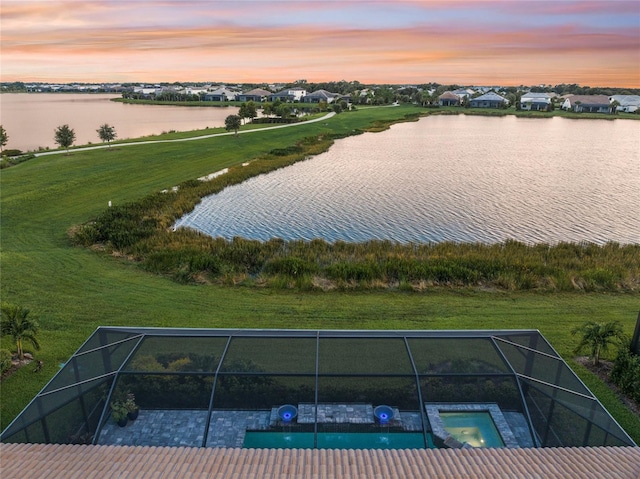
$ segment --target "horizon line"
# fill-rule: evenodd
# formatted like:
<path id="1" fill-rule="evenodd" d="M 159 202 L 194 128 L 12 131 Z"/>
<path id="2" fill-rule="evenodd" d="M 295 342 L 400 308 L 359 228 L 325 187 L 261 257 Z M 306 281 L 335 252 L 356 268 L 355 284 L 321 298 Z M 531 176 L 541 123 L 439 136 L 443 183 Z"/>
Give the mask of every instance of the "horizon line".
<path id="1" fill-rule="evenodd" d="M 89 85 L 102 84 L 189 84 L 197 83 L 200 84 L 222 84 L 226 85 L 235 84 L 252 84 L 257 85 L 280 84 L 297 84 L 338 83 L 352 83 L 356 82 L 365 85 L 426 85 L 430 84 L 445 85 L 510 88 L 511 87 L 554 87 L 564 85 L 576 85 L 583 88 L 591 88 L 640 89 L 640 85 L 636 86 L 628 85 L 619 86 L 605 85 L 598 85 L 594 86 L 573 82 L 548 83 L 544 82 L 540 83 L 501 84 L 491 83 L 463 83 L 451 82 L 429 81 L 419 83 L 413 82 L 403 82 L 399 83 L 391 82 L 364 82 L 356 79 L 352 80 L 304 80 L 306 83 L 298 83 L 302 80 L 286 81 L 271 81 L 267 80 L 259 81 L 222 81 L 200 80 L 180 80 L 146 81 L 133 80 L 129 81 L 107 80 L 70 80 L 62 81 L 40 80 L 21 80 L 4 80 L 0 81 L 0 85 L 12 83 L 57 84 L 69 85 L 74 84 L 85 84 Z"/>

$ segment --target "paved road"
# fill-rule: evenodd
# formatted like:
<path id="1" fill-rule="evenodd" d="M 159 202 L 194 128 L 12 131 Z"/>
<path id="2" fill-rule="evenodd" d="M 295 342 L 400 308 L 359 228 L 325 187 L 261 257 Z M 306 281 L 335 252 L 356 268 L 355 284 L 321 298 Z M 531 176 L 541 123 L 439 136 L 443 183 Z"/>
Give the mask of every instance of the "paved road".
<path id="1" fill-rule="evenodd" d="M 206 139 L 216 137 L 234 135 L 236 132 L 227 132 L 223 133 L 219 133 L 199 136 L 179 139 L 159 140 L 151 140 L 138 142 L 122 143 L 118 143 L 112 146 L 120 148 L 129 146 L 179 142 L 192 141 Z M 322 121 L 326 120 L 334 116 L 336 112 L 331 112 L 322 117 L 311 120 L 296 123 L 277 125 L 268 127 L 249 130 L 244 130 L 238 131 L 238 134 L 247 134 L 283 128 L 294 127 Z M 88 147 L 72 148 L 70 152 L 94 150 L 100 149 L 109 148 L 109 145 L 102 144 Z M 65 153 L 67 150 L 56 150 L 52 151 L 33 153 L 37 157 Z"/>

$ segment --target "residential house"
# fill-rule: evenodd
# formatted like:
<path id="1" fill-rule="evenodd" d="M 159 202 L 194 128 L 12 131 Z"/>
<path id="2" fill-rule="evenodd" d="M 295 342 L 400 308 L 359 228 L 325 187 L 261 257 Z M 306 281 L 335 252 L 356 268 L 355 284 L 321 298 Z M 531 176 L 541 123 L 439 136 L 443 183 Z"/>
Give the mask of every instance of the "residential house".
<path id="1" fill-rule="evenodd" d="M 184 93 L 188 95 L 197 95 L 206 94 L 208 90 L 208 87 L 202 87 L 188 86 L 184 88 Z"/>
<path id="2" fill-rule="evenodd" d="M 346 102 L 348 105 L 352 103 L 352 99 L 351 95 L 347 94 L 336 94 L 338 95 L 334 98 L 334 102 Z"/>
<path id="3" fill-rule="evenodd" d="M 146 98 L 150 98 L 161 93 L 162 93 L 162 88 L 159 86 L 147 87 L 149 86 L 142 86 L 138 87 L 134 87 L 133 92 L 141 96 Z"/>
<path id="4" fill-rule="evenodd" d="M 272 92 L 263 89 L 257 88 L 245 93 L 241 93 L 235 98 L 239 101 L 244 102 L 252 101 L 257 102 L 262 102 L 267 100 L 272 93 Z"/>
<path id="5" fill-rule="evenodd" d="M 501 108 L 508 105 L 508 100 L 494 92 L 492 91 L 475 98 L 470 99 L 470 108 Z"/>
<path id="6" fill-rule="evenodd" d="M 640 107 L 640 95 L 614 95 L 609 98 L 610 102 L 616 101 L 620 104 L 616 107 L 616 111 L 620 112 L 624 112 L 631 113 L 636 112 Z"/>
<path id="7" fill-rule="evenodd" d="M 269 96 L 269 101 L 273 102 L 278 100 L 284 102 L 299 102 L 307 93 L 306 89 L 298 88 L 293 88 L 289 89 L 286 89 L 274 94 Z"/>
<path id="8" fill-rule="evenodd" d="M 471 89 L 467 89 L 461 88 L 453 91 L 452 93 L 458 96 L 461 100 L 465 98 L 470 98 L 475 92 L 475 91 Z"/>
<path id="9" fill-rule="evenodd" d="M 523 94 L 520 100 L 520 109 L 523 110 L 549 111 L 552 106 L 552 99 L 551 95 L 547 93 L 537 92 L 530 92 Z"/>
<path id="10" fill-rule="evenodd" d="M 447 91 L 438 97 L 438 102 L 440 106 L 460 106 L 462 99 L 460 96 L 450 91 Z"/>
<path id="11" fill-rule="evenodd" d="M 375 94 L 373 90 L 365 88 L 361 90 L 361 91 L 357 93 L 358 99 L 358 103 L 363 104 L 367 103 L 365 104 L 371 103 L 372 99 L 374 95 Z"/>
<path id="12" fill-rule="evenodd" d="M 609 99 L 606 95 L 573 95 L 566 97 L 562 105 L 562 109 L 569 111 L 579 112 L 602 113 L 611 113 L 612 110 Z"/>
<path id="13" fill-rule="evenodd" d="M 219 88 L 212 91 L 206 93 L 204 97 L 204 101 L 231 101 L 236 100 L 237 92 L 229 89 L 223 86 Z"/>
<path id="14" fill-rule="evenodd" d="M 314 92 L 303 97 L 302 100 L 305 103 L 318 103 L 322 102 L 331 103 L 337 100 L 341 97 L 339 94 L 329 92 L 321 89 Z"/>
<path id="15" fill-rule="evenodd" d="M 158 92 L 157 90 L 156 95 L 167 94 L 172 94 L 183 95 L 187 94 L 187 92 L 185 88 L 179 85 L 171 85 L 167 86 L 160 86 Z"/>
<path id="16" fill-rule="evenodd" d="M 498 87 L 478 86 L 474 86 L 472 91 L 474 91 L 474 93 L 479 93 L 483 94 L 487 93 L 491 91 L 496 91 L 500 88 Z"/>

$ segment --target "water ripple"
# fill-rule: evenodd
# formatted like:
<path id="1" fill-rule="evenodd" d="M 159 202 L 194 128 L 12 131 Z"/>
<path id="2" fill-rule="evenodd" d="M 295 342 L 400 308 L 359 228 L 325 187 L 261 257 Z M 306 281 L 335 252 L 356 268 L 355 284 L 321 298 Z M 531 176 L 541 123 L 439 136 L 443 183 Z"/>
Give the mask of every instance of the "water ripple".
<path id="1" fill-rule="evenodd" d="M 179 220 L 176 225 L 194 228 L 215 237 L 231 238 L 237 236 L 265 240 L 274 237 L 309 240 L 315 238 L 355 242 L 373 239 L 387 239 L 400 242 L 436 242 L 447 241 L 492 243 L 513 239 L 529 243 L 569 241 L 640 243 L 640 135 L 635 121 L 573 120 L 558 118 L 530 121 L 510 117 L 500 118 L 443 116 L 424 118 L 418 122 L 395 125 L 388 131 L 338 140 L 329 151 L 310 160 L 254 178 L 205 199 L 188 215 Z"/>

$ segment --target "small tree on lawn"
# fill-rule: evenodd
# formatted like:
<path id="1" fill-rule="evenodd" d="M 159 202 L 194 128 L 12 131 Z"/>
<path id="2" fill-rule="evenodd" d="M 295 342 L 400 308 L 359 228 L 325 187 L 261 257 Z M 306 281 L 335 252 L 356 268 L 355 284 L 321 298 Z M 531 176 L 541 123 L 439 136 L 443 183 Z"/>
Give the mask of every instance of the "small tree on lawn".
<path id="1" fill-rule="evenodd" d="M 247 116 L 247 103 L 242 103 L 240 106 L 238 113 L 238 116 L 240 116 L 242 122 Z"/>
<path id="2" fill-rule="evenodd" d="M 290 117 L 292 113 L 292 109 L 290 105 L 283 103 L 277 107 L 276 110 L 276 115 L 283 119 L 286 119 Z"/>
<path id="3" fill-rule="evenodd" d="M 252 122 L 254 118 L 258 117 L 257 107 L 255 103 L 256 102 L 250 101 L 247 103 L 246 110 L 246 117 L 249 118 L 249 121 Z"/>
<path id="4" fill-rule="evenodd" d="M 3 147 L 7 144 L 8 140 L 8 136 L 6 131 L 2 125 L 0 125 L 0 154 L 2 151 Z"/>
<path id="5" fill-rule="evenodd" d="M 262 110 L 263 115 L 270 117 L 273 113 L 273 104 L 271 103 L 267 103 L 263 105 Z"/>
<path id="6" fill-rule="evenodd" d="M 35 350 L 40 350 L 40 345 L 36 337 L 39 327 L 38 322 L 28 317 L 30 310 L 10 303 L 2 303 L 0 311 L 2 315 L 0 325 L 0 330 L 3 335 L 11 336 L 16 345 L 18 357 L 21 361 L 24 357 L 23 342 L 31 343 Z"/>
<path id="7" fill-rule="evenodd" d="M 107 142 L 110 149 L 110 142 L 114 140 L 117 135 L 114 127 L 110 125 L 105 123 L 105 124 L 101 125 L 98 130 L 96 130 L 100 138 L 103 142 Z"/>
<path id="8" fill-rule="evenodd" d="M 581 340 L 574 352 L 577 353 L 587 348 L 593 361 L 594 366 L 599 365 L 600 356 L 602 352 L 606 351 L 611 344 L 618 343 L 624 339 L 624 333 L 620 321 L 615 321 L 604 323 L 589 321 L 578 327 L 574 328 L 571 332 L 573 335 L 580 333 L 582 336 Z"/>
<path id="9" fill-rule="evenodd" d="M 69 148 L 74 142 L 76 138 L 74 130 L 70 128 L 68 124 L 66 124 L 59 127 L 55 129 L 55 142 L 61 147 L 66 149 L 68 155 Z"/>
<path id="10" fill-rule="evenodd" d="M 239 116 L 243 119 L 248 118 L 251 122 L 257 115 L 257 109 L 256 104 L 252 101 L 241 104 L 239 111 Z"/>
<path id="11" fill-rule="evenodd" d="M 242 120 L 240 116 L 236 115 L 229 115 L 225 120 L 225 129 L 228 131 L 234 131 L 236 136 L 237 136 L 239 130 L 241 125 Z"/>

